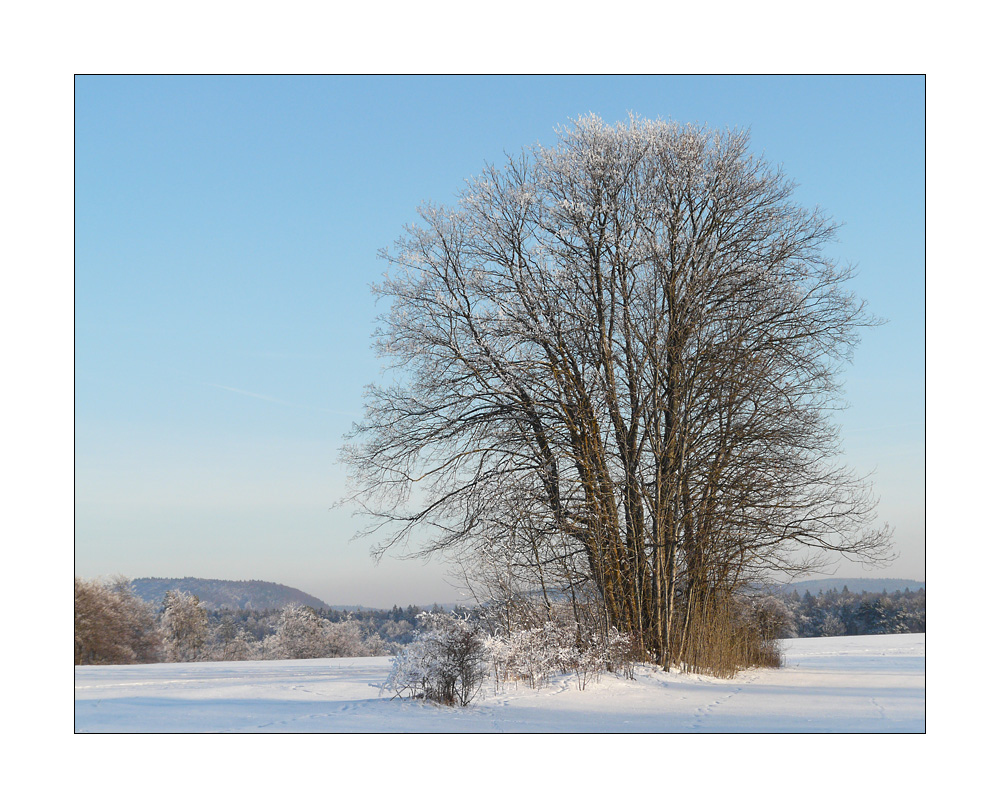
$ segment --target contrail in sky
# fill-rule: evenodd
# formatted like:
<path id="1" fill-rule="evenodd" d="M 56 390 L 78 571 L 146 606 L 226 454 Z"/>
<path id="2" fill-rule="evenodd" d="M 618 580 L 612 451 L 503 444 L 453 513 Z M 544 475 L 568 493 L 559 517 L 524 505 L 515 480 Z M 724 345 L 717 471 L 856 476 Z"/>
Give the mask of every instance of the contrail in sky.
<path id="1" fill-rule="evenodd" d="M 298 408 L 310 409 L 323 412 L 351 417 L 356 417 L 356 413 L 353 413 L 308 405 L 297 404 L 277 399 L 269 396 L 213 383 L 204 383 L 208 386 L 255 398 L 289 407 Z"/>

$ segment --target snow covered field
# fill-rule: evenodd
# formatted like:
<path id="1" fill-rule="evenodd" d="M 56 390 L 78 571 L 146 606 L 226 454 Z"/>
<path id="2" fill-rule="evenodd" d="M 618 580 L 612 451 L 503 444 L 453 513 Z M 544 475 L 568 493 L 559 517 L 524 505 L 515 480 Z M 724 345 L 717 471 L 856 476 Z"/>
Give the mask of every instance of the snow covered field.
<path id="1" fill-rule="evenodd" d="M 511 686 L 498 695 L 490 688 L 472 708 L 452 708 L 392 698 L 378 689 L 389 671 L 389 658 L 328 659 L 229 663 L 214 662 L 116 666 L 80 666 L 75 671 L 75 732 L 312 732 L 317 733 L 662 732 L 923 732 L 925 728 L 925 636 L 917 634 L 785 640 L 786 667 L 746 671 L 732 680 L 669 673 L 646 667 L 637 669 L 634 682 L 606 675 L 579 691 L 575 677 L 563 677 L 541 691 Z"/>

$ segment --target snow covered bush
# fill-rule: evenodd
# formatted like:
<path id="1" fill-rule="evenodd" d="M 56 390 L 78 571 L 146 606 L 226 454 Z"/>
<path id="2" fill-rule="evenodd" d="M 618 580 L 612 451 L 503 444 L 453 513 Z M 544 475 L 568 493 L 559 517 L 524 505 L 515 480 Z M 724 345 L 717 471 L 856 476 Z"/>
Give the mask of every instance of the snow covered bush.
<path id="1" fill-rule="evenodd" d="M 328 656 L 337 657 L 364 657 L 375 656 L 383 654 L 385 644 L 377 633 L 373 633 L 366 636 L 364 627 L 352 617 L 339 622 L 328 622 L 326 629 L 330 652 Z"/>
<path id="2" fill-rule="evenodd" d="M 632 638 L 627 634 L 618 631 L 615 627 L 611 627 L 604 639 L 604 659 L 606 668 L 609 672 L 620 673 L 628 679 L 634 679 L 635 648 Z"/>
<path id="3" fill-rule="evenodd" d="M 259 645 L 245 627 L 238 626 L 231 615 L 224 615 L 214 627 L 212 637 L 209 658 L 215 661 L 244 661 L 258 658 L 259 652 Z"/>
<path id="4" fill-rule="evenodd" d="M 382 653 L 382 642 L 377 635 L 366 637 L 361 626 L 351 618 L 334 624 L 307 606 L 288 605 L 284 608 L 278 618 L 275 633 L 265 638 L 261 644 L 261 656 L 266 659 L 291 659 L 374 656 Z"/>
<path id="5" fill-rule="evenodd" d="M 831 637 L 842 636 L 846 634 L 846 627 L 842 620 L 837 616 L 832 614 L 825 615 L 819 632 L 820 636 L 827 637 Z"/>
<path id="6" fill-rule="evenodd" d="M 325 621 L 309 607 L 289 605 L 284 608 L 279 616 L 275 633 L 265 639 L 263 645 L 267 659 L 295 659 L 318 658 L 331 656 L 326 627 L 329 621 Z"/>
<path id="7" fill-rule="evenodd" d="M 207 648 L 209 637 L 209 626 L 207 612 L 201 604 L 197 596 L 171 589 L 164 597 L 160 623 L 164 638 L 164 646 L 167 662 L 183 662 L 201 659 Z"/>
<path id="8" fill-rule="evenodd" d="M 393 658 L 391 672 L 383 687 L 397 695 L 424 698 L 446 704 L 466 705 L 478 694 L 487 678 L 492 678 L 497 693 L 507 684 L 524 684 L 535 689 L 548 685 L 557 675 L 573 675 L 580 690 L 607 671 L 633 678 L 634 653 L 632 639 L 615 629 L 586 631 L 576 622 L 572 609 L 547 609 L 550 619 L 536 621 L 537 612 L 526 610 L 519 612 L 530 625 L 518 627 L 509 610 L 503 610 L 500 621 L 495 619 L 498 613 L 486 608 L 475 623 L 468 617 L 435 613 L 417 615 L 420 628 L 414 640 Z"/>
<path id="9" fill-rule="evenodd" d="M 633 672 L 631 638 L 612 627 L 604 637 L 598 631 L 585 636 L 574 626 L 548 621 L 540 626 L 491 636 L 486 643 L 498 687 L 505 682 L 523 682 L 533 689 L 547 685 L 555 675 L 574 674 L 582 691 L 591 680 L 598 680 L 604 671 L 620 673 L 631 679 Z"/>
<path id="10" fill-rule="evenodd" d="M 553 674 L 566 672 L 570 669 L 577 667 L 579 654 L 575 644 L 575 639 L 569 627 L 549 621 L 540 626 L 512 631 L 506 636 L 496 637 L 491 645 L 494 669 L 497 674 L 498 681 L 525 682 L 529 687 L 536 688 L 546 685 Z"/>
<path id="11" fill-rule="evenodd" d="M 769 594 L 748 598 L 748 608 L 765 641 L 795 637 L 795 617 L 786 603 L 779 598 Z"/>
<path id="12" fill-rule="evenodd" d="M 415 639 L 393 659 L 391 672 L 383 687 L 397 694 L 426 699 L 446 705 L 467 706 L 478 694 L 487 675 L 485 640 L 468 617 L 438 613 L 425 613 L 418 615 L 420 627 Z"/>

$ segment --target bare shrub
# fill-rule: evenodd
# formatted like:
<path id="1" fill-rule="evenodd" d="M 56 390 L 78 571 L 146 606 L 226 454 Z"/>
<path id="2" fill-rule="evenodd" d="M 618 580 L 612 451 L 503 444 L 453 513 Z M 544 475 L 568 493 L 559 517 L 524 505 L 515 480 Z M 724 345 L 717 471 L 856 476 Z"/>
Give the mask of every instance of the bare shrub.
<path id="1" fill-rule="evenodd" d="M 99 579 L 86 580 L 76 577 L 75 584 L 74 659 L 76 665 L 93 664 L 126 664 L 158 661 L 161 654 L 161 639 L 153 608 L 141 600 L 133 591 L 128 578 L 116 577 L 106 582 Z"/>
<path id="2" fill-rule="evenodd" d="M 684 645 L 677 651 L 681 669 L 690 672 L 705 673 L 722 678 L 732 678 L 741 669 L 757 667 L 780 667 L 782 659 L 777 633 L 777 624 L 774 614 L 768 611 L 769 602 L 760 603 L 731 596 L 707 595 L 698 601 L 687 603 L 687 622 Z"/>

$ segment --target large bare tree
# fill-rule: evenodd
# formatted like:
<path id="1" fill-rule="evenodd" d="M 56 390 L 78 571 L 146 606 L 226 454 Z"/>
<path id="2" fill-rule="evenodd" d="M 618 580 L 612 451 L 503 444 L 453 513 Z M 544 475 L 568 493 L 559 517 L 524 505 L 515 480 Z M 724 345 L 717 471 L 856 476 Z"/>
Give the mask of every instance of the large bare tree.
<path id="1" fill-rule="evenodd" d="M 796 206 L 791 181 L 749 152 L 747 135 L 637 118 L 612 126 L 590 115 L 562 130 L 556 147 L 530 149 L 472 180 L 454 208 L 428 208 L 385 257 L 391 268 L 375 292 L 392 302 L 376 333 L 376 348 L 388 364 L 386 384 L 369 387 L 366 416 L 344 450 L 354 482 L 353 498 L 373 520 L 369 535 L 381 535 L 374 552 L 407 543 L 419 528 L 418 554 L 458 549 L 548 595 L 596 591 L 605 622 L 635 636 L 641 649 L 668 664 L 683 657 L 698 616 L 756 577 L 809 567 L 825 551 L 878 563 L 890 553 L 890 529 L 872 527 L 875 503 L 865 481 L 840 464 L 838 434 L 830 415 L 840 403 L 839 371 L 855 347 L 859 329 L 873 322 L 847 287 L 854 271 L 829 260 L 823 251 L 837 229 L 823 214 Z"/>

